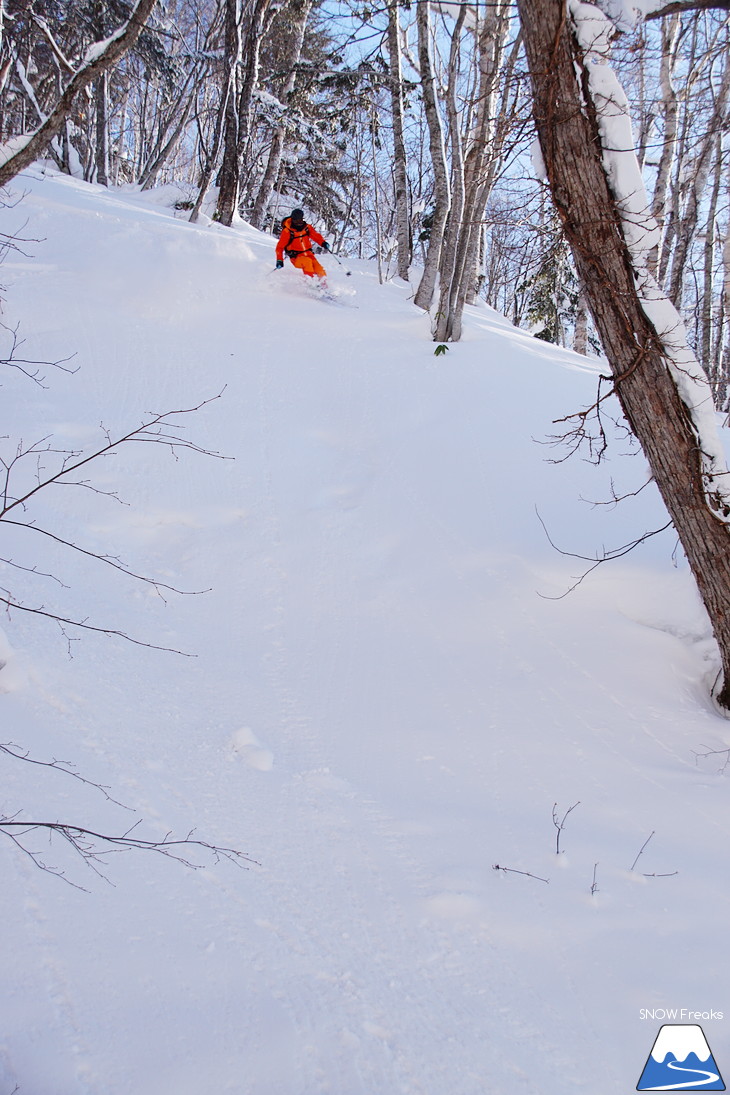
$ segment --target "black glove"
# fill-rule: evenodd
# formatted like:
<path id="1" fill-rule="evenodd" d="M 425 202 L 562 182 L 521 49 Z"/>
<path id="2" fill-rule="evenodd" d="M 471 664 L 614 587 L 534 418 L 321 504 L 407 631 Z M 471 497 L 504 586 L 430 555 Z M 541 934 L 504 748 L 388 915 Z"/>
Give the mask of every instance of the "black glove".
<path id="1" fill-rule="evenodd" d="M 283 260 L 277 260 L 275 269 L 279 269 L 283 268 L 284 264 Z"/>
<path id="2" fill-rule="evenodd" d="M 330 246 L 328 242 L 324 241 L 322 245 L 323 250 L 327 252 L 331 251 L 330 250 Z"/>

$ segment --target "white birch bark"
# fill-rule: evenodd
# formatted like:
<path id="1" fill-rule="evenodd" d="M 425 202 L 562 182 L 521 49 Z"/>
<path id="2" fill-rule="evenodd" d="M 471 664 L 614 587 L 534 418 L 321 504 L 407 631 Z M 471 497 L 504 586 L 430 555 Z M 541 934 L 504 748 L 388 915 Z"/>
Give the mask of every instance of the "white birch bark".
<path id="1" fill-rule="evenodd" d="M 428 3 L 418 3 L 416 13 L 418 36 L 418 54 L 425 115 L 428 129 L 430 153 L 434 176 L 434 206 L 432 224 L 422 277 L 414 298 L 415 305 L 427 311 L 433 300 L 445 227 L 451 199 L 443 128 L 437 98 L 431 51 L 431 33 L 430 10 Z"/>
<path id="2" fill-rule="evenodd" d="M 409 273 L 411 244 L 407 173 L 403 118 L 404 113 L 398 0 L 390 0 L 388 7 L 388 29 L 387 34 L 389 66 L 389 81 L 391 101 L 394 158 L 393 167 L 395 190 L 395 206 L 398 276 L 407 282 Z"/>

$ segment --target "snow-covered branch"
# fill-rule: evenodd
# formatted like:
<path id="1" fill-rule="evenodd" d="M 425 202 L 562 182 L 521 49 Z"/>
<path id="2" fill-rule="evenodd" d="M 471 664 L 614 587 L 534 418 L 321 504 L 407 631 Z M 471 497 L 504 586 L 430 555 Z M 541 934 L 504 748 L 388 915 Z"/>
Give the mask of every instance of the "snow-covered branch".
<path id="1" fill-rule="evenodd" d="M 114 64 L 134 45 L 158 0 L 138 0 L 128 22 L 119 27 L 116 32 L 104 40 L 93 44 L 88 50 L 80 67 L 73 75 L 54 108 L 38 129 L 24 138 L 15 152 L 7 157 L 0 167 L 0 188 L 8 184 L 17 174 L 32 164 L 59 133 L 71 109 L 77 94 Z"/>

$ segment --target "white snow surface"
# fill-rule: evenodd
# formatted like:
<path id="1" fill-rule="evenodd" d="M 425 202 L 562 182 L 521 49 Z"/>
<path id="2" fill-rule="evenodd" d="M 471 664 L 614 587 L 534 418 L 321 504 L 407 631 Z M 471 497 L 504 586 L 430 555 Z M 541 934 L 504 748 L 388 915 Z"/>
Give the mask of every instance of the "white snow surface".
<path id="1" fill-rule="evenodd" d="M 634 1089 L 658 1029 L 639 1009 L 675 1007 L 729 1013 L 723 955 L 728 919 L 729 785 L 721 770 L 730 744 L 730 728 L 707 697 L 718 666 L 708 623 L 670 532 L 593 574 L 570 596 L 557 600 L 585 565 L 550 548 L 535 510 L 563 549 L 585 555 L 627 542 L 667 520 L 651 487 L 616 507 L 589 504 L 642 486 L 647 468 L 620 432 L 600 469 L 576 457 L 558 465 L 545 441 L 558 419 L 594 401 L 600 364 L 534 340 L 485 307 L 469 310 L 465 339 L 439 358 L 405 285 L 379 284 L 371 265 L 348 261 L 353 277 L 324 257 L 339 305 L 312 298 L 295 270 L 274 271 L 274 240 L 248 227 L 193 226 L 149 195 L 109 191 L 34 169 L 21 180 L 23 202 L 2 212 L 2 229 L 36 240 L 5 260 L 6 324 L 21 323 L 25 358 L 74 357 L 75 374 L 45 369 L 45 388 L 5 368 L 3 450 L 50 435 L 56 448 L 85 448 L 138 424 L 146 412 L 188 407 L 224 391 L 184 424 L 191 439 L 231 460 L 131 445 L 86 473 L 103 495 L 70 485 L 43 492 L 24 516 L 172 586 L 210 593 L 161 599 L 152 588 L 25 530 L 5 528 L 1 556 L 38 573 L 2 564 L 2 584 L 25 601 L 196 655 L 186 658 L 87 633 L 71 647 L 49 620 L 13 612 L 0 645 L 3 736 L 39 759 L 67 761 L 129 809 L 67 775 L 3 756 L 3 811 L 30 820 L 63 820 L 99 831 L 155 838 L 187 834 L 245 851 L 255 860 L 246 870 L 200 857 L 200 871 L 139 851 L 108 856 L 105 883 L 57 843 L 37 834 L 29 844 L 87 893 L 41 871 L 8 840 L 3 842 L 0 1092 L 27 1095 L 606 1095 Z M 723 1019 L 702 1022 L 720 1066 L 728 1042 Z"/>

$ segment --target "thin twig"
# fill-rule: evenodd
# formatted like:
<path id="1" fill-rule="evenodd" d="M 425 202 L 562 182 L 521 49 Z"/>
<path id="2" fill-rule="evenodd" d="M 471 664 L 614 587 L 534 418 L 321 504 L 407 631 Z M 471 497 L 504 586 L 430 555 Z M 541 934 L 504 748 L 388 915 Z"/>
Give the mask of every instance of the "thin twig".
<path id="1" fill-rule="evenodd" d="M 535 511 L 549 543 L 558 553 L 566 557 L 582 560 L 593 564 L 584 573 L 577 577 L 571 586 L 561 594 L 553 596 L 537 592 L 542 599 L 553 600 L 563 599 L 571 593 L 595 570 L 604 563 L 623 557 L 651 538 L 665 531 L 672 526 L 671 520 L 660 528 L 644 534 L 628 544 L 615 549 L 604 551 L 603 555 L 591 557 L 561 549 L 554 542 L 536 506 Z"/>
<path id="2" fill-rule="evenodd" d="M 506 873 L 515 873 L 538 880 L 544 883 L 549 884 L 550 879 L 546 879 L 529 872 L 519 870 L 505 867 L 498 864 L 493 864 L 492 869 Z"/>
<path id="3" fill-rule="evenodd" d="M 630 869 L 632 873 L 639 859 L 649 842 L 655 834 L 655 831 L 652 831 L 649 836 L 641 847 Z"/>
<path id="4" fill-rule="evenodd" d="M 57 760 L 45 761 L 31 757 L 28 751 L 24 750 L 14 742 L 0 743 L 0 750 L 15 759 L 23 762 L 53 769 L 68 775 L 82 783 L 95 788 L 101 792 L 107 800 L 131 812 L 136 812 L 133 808 L 126 805 L 113 797 L 109 792 L 108 786 L 100 784 L 81 775 L 70 762 Z"/>
<path id="5" fill-rule="evenodd" d="M 67 877 L 62 869 L 49 865 L 38 852 L 27 846 L 24 839 L 34 832 L 47 832 L 50 839 L 55 835 L 63 838 L 89 869 L 106 881 L 110 881 L 101 867 L 106 865 L 106 856 L 116 850 L 130 850 L 151 851 L 171 859 L 191 869 L 201 869 L 204 865 L 183 854 L 183 849 L 200 849 L 211 855 L 216 863 L 225 859 L 239 866 L 258 863 L 238 849 L 216 845 L 194 837 L 192 829 L 185 838 L 175 840 L 169 832 L 162 840 L 148 840 L 130 835 L 140 822 L 136 822 L 127 832 L 120 835 L 100 833 L 83 827 L 61 822 L 19 821 L 16 816 L 0 818 L 0 833 L 12 841 L 39 869 L 52 874 L 78 889 L 85 889 Z"/>

